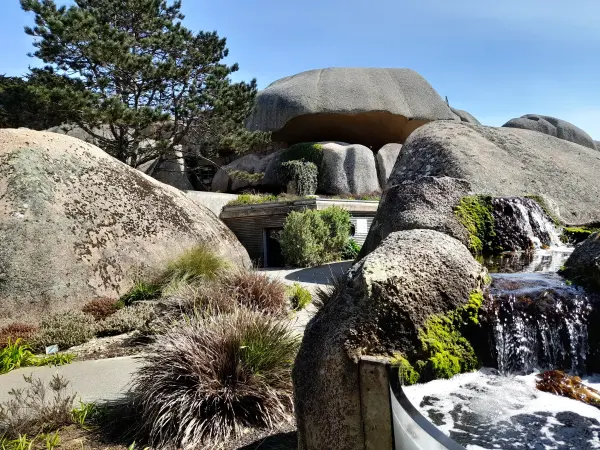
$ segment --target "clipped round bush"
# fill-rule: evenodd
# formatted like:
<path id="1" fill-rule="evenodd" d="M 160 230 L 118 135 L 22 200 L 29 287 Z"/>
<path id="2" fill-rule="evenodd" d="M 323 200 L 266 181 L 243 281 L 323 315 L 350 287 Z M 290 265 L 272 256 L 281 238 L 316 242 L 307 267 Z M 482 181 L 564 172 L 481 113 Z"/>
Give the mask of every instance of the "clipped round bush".
<path id="1" fill-rule="evenodd" d="M 152 446 L 160 448 L 172 446 L 185 449 L 206 448 L 237 435 L 243 427 L 269 427 L 288 417 L 293 407 L 291 368 L 299 346 L 299 339 L 288 328 L 286 324 L 254 311 L 241 309 L 229 314 L 192 318 L 178 327 L 158 336 L 141 368 L 133 381 L 133 390 L 139 411 L 142 433 Z"/>
<path id="2" fill-rule="evenodd" d="M 96 330 L 96 322 L 93 316 L 86 314 L 81 311 L 67 311 L 53 314 L 42 318 L 38 332 L 32 338 L 31 344 L 35 349 L 40 350 L 47 346 L 54 345 L 58 345 L 60 350 L 64 350 L 84 343 L 94 338 Z"/>
<path id="3" fill-rule="evenodd" d="M 82 311 L 86 314 L 93 316 L 97 321 L 103 320 L 115 313 L 116 313 L 119 308 L 117 302 L 111 299 L 107 298 L 98 298 L 88 302 L 83 306 Z"/>

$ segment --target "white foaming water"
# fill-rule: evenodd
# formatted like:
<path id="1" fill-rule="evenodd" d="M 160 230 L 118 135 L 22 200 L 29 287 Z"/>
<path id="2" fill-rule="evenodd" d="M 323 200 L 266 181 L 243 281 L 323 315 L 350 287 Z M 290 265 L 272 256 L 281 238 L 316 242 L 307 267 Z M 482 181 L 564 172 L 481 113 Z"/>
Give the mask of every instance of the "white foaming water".
<path id="1" fill-rule="evenodd" d="M 414 406 L 443 432 L 468 449 L 502 449 L 506 450 L 529 449 L 600 449 L 600 409 L 575 400 L 539 391 L 535 386 L 535 375 L 506 377 L 500 375 L 493 369 L 483 369 L 477 372 L 459 375 L 449 380 L 439 380 L 403 388 L 405 393 Z M 600 375 L 582 379 L 587 385 L 600 390 Z"/>

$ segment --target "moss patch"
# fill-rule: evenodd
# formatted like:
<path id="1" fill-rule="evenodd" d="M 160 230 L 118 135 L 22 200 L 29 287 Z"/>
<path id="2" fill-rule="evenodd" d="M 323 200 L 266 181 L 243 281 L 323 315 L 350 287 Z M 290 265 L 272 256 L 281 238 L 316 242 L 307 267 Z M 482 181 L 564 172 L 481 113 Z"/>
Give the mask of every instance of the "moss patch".
<path id="1" fill-rule="evenodd" d="M 466 326 L 479 324 L 478 314 L 483 302 L 483 296 L 481 292 L 475 290 L 470 296 L 469 301 L 466 305 L 452 312 L 442 315 L 437 315 L 430 318 L 419 332 L 419 339 L 421 343 L 421 354 L 415 365 L 420 369 L 420 379 L 426 380 L 430 379 L 449 378 L 457 374 L 478 369 L 481 365 L 472 346 L 461 332 Z"/>
<path id="2" fill-rule="evenodd" d="M 583 226 L 585 227 L 564 227 L 563 232 L 561 236 L 561 240 L 566 243 L 571 243 L 576 244 L 586 240 L 592 233 L 600 231 L 600 228 L 593 228 Z"/>
<path id="3" fill-rule="evenodd" d="M 396 354 L 391 360 L 390 362 L 392 366 L 396 366 L 400 369 L 398 370 L 401 385 L 412 385 L 418 383 L 420 377 L 419 373 L 402 354 Z"/>
<path id="4" fill-rule="evenodd" d="M 495 236 L 492 197 L 490 196 L 477 195 L 463 197 L 455 208 L 454 211 L 458 219 L 469 233 L 470 238 L 469 247 L 472 253 L 479 254 L 492 251 L 493 247 L 492 241 Z"/>

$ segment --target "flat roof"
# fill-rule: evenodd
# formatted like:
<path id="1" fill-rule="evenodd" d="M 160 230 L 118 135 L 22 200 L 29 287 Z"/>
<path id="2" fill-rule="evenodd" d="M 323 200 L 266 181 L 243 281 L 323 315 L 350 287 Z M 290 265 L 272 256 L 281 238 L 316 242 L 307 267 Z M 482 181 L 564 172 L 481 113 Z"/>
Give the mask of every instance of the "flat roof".
<path id="1" fill-rule="evenodd" d="M 332 199 L 326 198 L 309 198 L 289 201 L 277 201 L 253 204 L 241 205 L 233 205 L 225 206 L 221 214 L 221 218 L 230 218 L 243 216 L 262 215 L 289 214 L 292 210 L 311 209 L 321 210 L 333 206 L 337 206 L 352 212 L 372 213 L 375 214 L 379 205 L 379 201 L 361 200 Z"/>

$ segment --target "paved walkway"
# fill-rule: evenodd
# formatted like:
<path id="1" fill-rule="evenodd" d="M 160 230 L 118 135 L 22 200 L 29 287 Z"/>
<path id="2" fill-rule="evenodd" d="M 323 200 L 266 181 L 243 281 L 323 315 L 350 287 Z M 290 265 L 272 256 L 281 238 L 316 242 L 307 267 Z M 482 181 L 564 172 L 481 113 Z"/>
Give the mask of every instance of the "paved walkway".
<path id="1" fill-rule="evenodd" d="M 82 361 L 63 366 L 57 367 L 22 368 L 0 376 L 0 403 L 10 399 L 8 393 L 12 388 L 24 388 L 28 386 L 23 377 L 33 375 L 47 384 L 55 374 L 59 374 L 69 381 L 69 388 L 71 393 L 76 393 L 81 400 L 87 402 L 101 402 L 119 399 L 124 396 L 132 379 L 132 375 L 142 362 L 136 357 L 122 357 L 93 361 Z"/>

